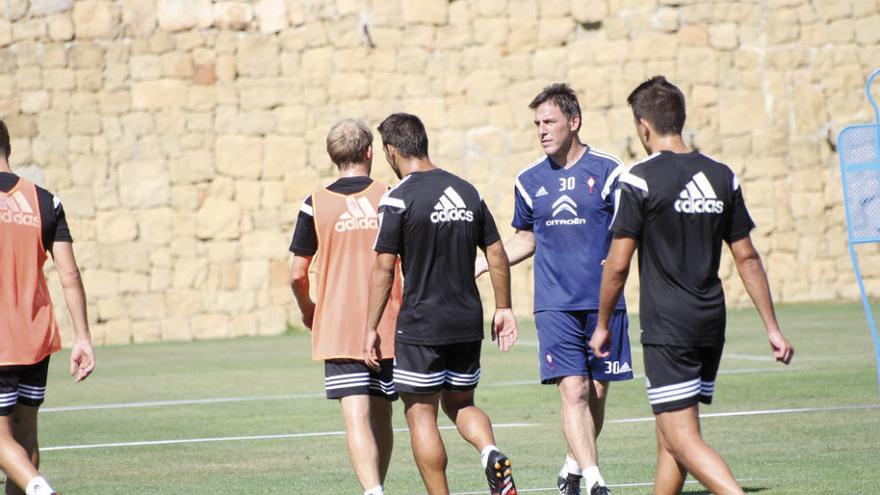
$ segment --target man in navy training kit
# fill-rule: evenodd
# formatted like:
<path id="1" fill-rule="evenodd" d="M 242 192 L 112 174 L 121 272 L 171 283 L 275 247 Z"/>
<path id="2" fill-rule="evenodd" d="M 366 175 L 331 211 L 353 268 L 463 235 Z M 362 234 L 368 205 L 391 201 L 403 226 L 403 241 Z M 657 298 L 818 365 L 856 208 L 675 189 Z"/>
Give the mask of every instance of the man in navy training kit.
<path id="1" fill-rule="evenodd" d="M 621 197 L 612 228 L 614 237 L 603 273 L 599 320 L 590 344 L 596 356 L 606 355 L 610 338 L 609 323 L 628 274 L 632 255 L 638 248 L 641 291 L 640 314 L 647 394 L 656 419 L 657 463 L 654 494 L 679 494 L 688 472 L 710 491 L 718 495 L 744 494 L 724 460 L 700 436 L 699 403 L 711 404 L 724 342 L 726 312 L 722 284 L 718 276 L 722 240 L 729 246 L 742 281 L 762 319 L 774 358 L 788 365 L 795 350 L 778 328 L 766 273 L 749 235 L 754 225 L 748 213 L 736 174 L 727 166 L 685 146 L 681 133 L 686 118 L 683 92 L 660 75 L 639 85 L 628 97 L 640 141 L 650 156 L 629 169 L 621 178 Z"/>
<path id="2" fill-rule="evenodd" d="M 596 439 L 601 431 L 610 381 L 628 380 L 633 378 L 625 301 L 621 299 L 616 306 L 610 324 L 613 333 L 610 357 L 596 358 L 589 350 L 588 343 L 597 322 L 602 268 L 611 240 L 610 228 L 618 179 L 624 168 L 619 159 L 583 144 L 578 135 L 582 117 L 576 94 L 567 84 L 553 84 L 544 88 L 530 103 L 539 141 L 546 155 L 520 172 L 515 183 L 514 236 L 504 244 L 512 265 L 534 255 L 534 316 L 538 334 L 541 383 L 556 385 L 560 394 L 563 429 L 568 446 L 568 454 L 556 481 L 560 495 L 580 495 L 580 482 L 584 477 L 591 495 L 601 495 L 609 492 L 599 471 Z M 486 270 L 485 259 L 477 262 L 477 276 Z"/>
<path id="3" fill-rule="evenodd" d="M 387 117 L 379 127 L 386 159 L 401 181 L 380 200 L 380 227 L 375 249 L 378 253 L 373 272 L 369 298 L 365 360 L 375 368 L 379 365 L 376 354 L 380 338 L 376 330 L 391 289 L 395 263 L 400 255 L 405 282 L 402 307 L 398 317 L 395 338 L 394 383 L 404 403 L 414 457 L 427 490 L 432 495 L 448 495 L 449 491 L 445 470 L 447 462 L 445 448 L 437 426 L 438 408 L 440 404 L 463 438 L 479 450 L 492 495 L 516 495 L 510 460 L 496 448 L 490 418 L 474 404 L 474 394 L 480 375 L 480 356 L 484 330 L 482 306 L 473 273 L 477 248 L 483 249 L 488 259 L 496 305 L 492 331 L 501 351 L 507 351 L 517 340 L 517 323 L 511 307 L 509 263 L 492 216 L 477 190 L 468 182 L 433 165 L 428 155 L 428 140 L 423 123 L 414 115 L 398 113 Z"/>

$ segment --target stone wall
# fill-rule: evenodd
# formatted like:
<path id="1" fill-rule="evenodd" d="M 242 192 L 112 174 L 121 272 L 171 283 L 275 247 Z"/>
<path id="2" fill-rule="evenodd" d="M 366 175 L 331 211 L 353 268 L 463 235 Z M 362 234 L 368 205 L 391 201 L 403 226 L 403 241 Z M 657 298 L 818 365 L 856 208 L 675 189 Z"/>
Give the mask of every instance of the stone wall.
<path id="1" fill-rule="evenodd" d="M 477 183 L 507 236 L 511 235 L 512 183 L 517 171 L 541 155 L 526 104 L 545 84 L 569 81 L 581 96 L 585 120 L 582 136 L 592 145 L 632 162 L 642 156 L 624 99 L 632 87 L 653 74 L 665 74 L 684 89 L 690 106 L 686 134 L 695 147 L 730 164 L 741 176 L 748 205 L 759 226 L 755 233 L 778 301 L 854 299 L 857 294 L 846 246 L 835 146 L 836 134 L 843 125 L 872 118 L 862 90 L 866 76 L 880 64 L 880 0 L 773 0 L 722 2 L 687 0 L 269 0 L 251 1 L 169 0 L 0 0 L 0 116 L 11 126 L 14 168 L 56 192 L 65 205 L 89 297 L 90 318 L 97 343 L 114 343 L 278 333 L 299 319 L 287 284 L 288 244 L 300 202 L 309 191 L 331 180 L 335 171 L 323 151 L 327 128 L 340 116 L 360 117 L 374 127 L 390 111 L 408 111 L 420 115 L 428 126 L 434 162 Z M 531 268 L 526 264 L 514 268 L 515 300 L 522 316 L 530 311 Z M 866 247 L 862 264 L 872 292 L 880 295 L 880 250 Z M 731 302 L 747 302 L 728 257 L 722 266 Z M 67 339 L 70 327 L 56 277 L 50 277 Z M 392 181 L 387 165 L 379 157 L 373 165 L 379 178 Z"/>

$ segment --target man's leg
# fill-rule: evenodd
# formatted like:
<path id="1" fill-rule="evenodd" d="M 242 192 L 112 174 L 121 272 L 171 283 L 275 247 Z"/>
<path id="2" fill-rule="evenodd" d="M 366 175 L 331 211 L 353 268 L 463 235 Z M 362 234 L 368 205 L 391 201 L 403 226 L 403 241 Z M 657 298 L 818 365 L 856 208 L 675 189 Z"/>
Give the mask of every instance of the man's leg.
<path id="1" fill-rule="evenodd" d="M 597 439 L 603 428 L 605 413 L 605 407 L 608 391 L 610 387 L 610 382 L 606 380 L 592 380 L 592 386 L 590 390 L 589 401 L 589 408 L 593 419 L 595 435 Z"/>
<path id="2" fill-rule="evenodd" d="M 462 437 L 471 444 L 480 452 L 488 446 L 494 445 L 495 441 L 490 420 L 488 416 L 474 404 L 474 389 L 461 391 L 444 390 L 441 395 L 442 408 L 449 418 L 456 426 Z"/>
<path id="3" fill-rule="evenodd" d="M 381 484 L 380 467 L 380 456 L 371 422 L 370 399 L 369 395 L 351 395 L 339 399 L 345 424 L 346 437 L 350 460 L 356 475 L 365 491 Z"/>
<path id="4" fill-rule="evenodd" d="M 654 495 L 678 495 L 683 487 L 687 472 L 684 466 L 678 462 L 672 454 L 665 440 L 659 424 L 655 423 L 655 428 L 657 440 L 657 459 L 656 474 L 654 482 Z"/>
<path id="5" fill-rule="evenodd" d="M 393 448 L 392 401 L 376 396 L 370 396 L 370 424 L 378 452 L 378 471 L 380 480 L 383 485 L 384 483 L 390 463 L 391 456 Z"/>
<path id="6" fill-rule="evenodd" d="M 13 437 L 18 444 L 22 446 L 35 469 L 39 470 L 39 452 L 37 436 L 37 425 L 38 407 L 34 407 L 21 404 L 17 404 L 13 410 L 11 416 Z M 24 495 L 25 491 L 12 483 L 6 483 L 6 495 Z"/>
<path id="7" fill-rule="evenodd" d="M 15 437 L 12 414 L 0 417 L 0 466 L 7 475 L 7 493 L 23 493 L 23 490 L 17 491 L 10 491 L 10 480 L 18 487 L 23 489 L 35 478 L 39 476 L 37 469 L 31 461 L 31 457 L 28 451 L 17 442 Z"/>
<path id="8" fill-rule="evenodd" d="M 595 427 L 588 400 L 591 380 L 584 376 L 566 376 L 557 381 L 561 402 L 561 412 L 563 431 L 571 453 L 581 468 L 597 466 L 598 458 L 595 443 Z"/>
<path id="9" fill-rule="evenodd" d="M 700 430 L 698 411 L 698 404 L 683 409 L 656 414 L 657 428 L 662 434 L 662 438 L 670 454 L 692 475 L 711 492 L 717 495 L 740 495 L 744 494 L 726 463 L 702 438 Z M 664 476 L 670 470 L 664 462 Z M 658 479 L 660 476 L 660 465 L 658 461 Z"/>
<path id="10" fill-rule="evenodd" d="M 436 393 L 424 395 L 407 393 L 401 393 L 401 397 L 404 403 L 407 422 L 410 432 L 413 455 L 429 495 L 448 495 L 449 491 L 445 472 L 447 461 L 445 449 L 437 424 L 438 403 L 441 393 Z"/>

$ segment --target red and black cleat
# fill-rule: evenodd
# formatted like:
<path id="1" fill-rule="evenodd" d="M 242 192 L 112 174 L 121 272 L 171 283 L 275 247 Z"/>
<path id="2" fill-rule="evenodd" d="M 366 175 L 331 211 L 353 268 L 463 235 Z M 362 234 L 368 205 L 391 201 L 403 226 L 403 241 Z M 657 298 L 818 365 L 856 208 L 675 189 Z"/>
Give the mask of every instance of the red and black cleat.
<path id="1" fill-rule="evenodd" d="M 511 468 L 512 464 L 509 458 L 498 450 L 490 452 L 486 469 L 486 473 L 491 495 L 517 495 L 517 491 L 514 482 Z"/>

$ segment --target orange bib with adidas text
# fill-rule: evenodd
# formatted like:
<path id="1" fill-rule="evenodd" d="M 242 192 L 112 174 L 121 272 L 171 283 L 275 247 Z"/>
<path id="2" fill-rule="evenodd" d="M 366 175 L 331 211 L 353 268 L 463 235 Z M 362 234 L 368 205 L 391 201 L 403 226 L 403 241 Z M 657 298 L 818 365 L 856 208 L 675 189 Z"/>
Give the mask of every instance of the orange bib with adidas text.
<path id="1" fill-rule="evenodd" d="M 34 364 L 60 349 L 60 337 L 43 269 L 47 256 L 42 239 L 42 222 L 35 184 L 20 178 L 15 187 L 9 192 L 0 192 L 0 366 Z"/>
<path id="2" fill-rule="evenodd" d="M 366 328 L 368 295 L 373 265 L 376 257 L 374 246 L 379 226 L 377 211 L 379 201 L 388 188 L 375 180 L 368 188 L 356 194 L 345 195 L 322 189 L 312 195 L 313 216 L 318 239 L 318 251 L 315 265 L 316 279 L 316 307 L 312 330 L 312 352 L 314 360 L 337 359 L 363 359 L 363 346 Z M 398 264 L 390 297 L 378 329 L 380 340 L 380 359 L 394 357 L 394 332 L 402 298 L 401 277 Z"/>

